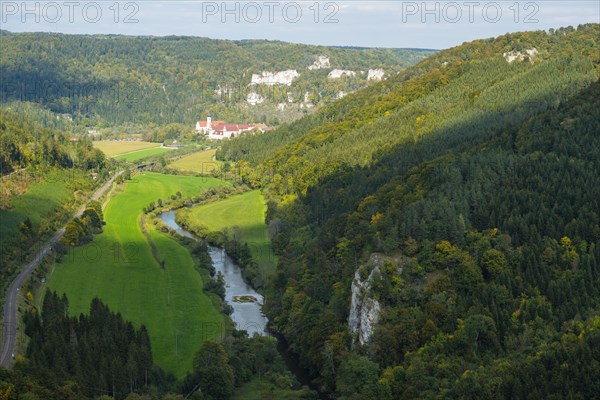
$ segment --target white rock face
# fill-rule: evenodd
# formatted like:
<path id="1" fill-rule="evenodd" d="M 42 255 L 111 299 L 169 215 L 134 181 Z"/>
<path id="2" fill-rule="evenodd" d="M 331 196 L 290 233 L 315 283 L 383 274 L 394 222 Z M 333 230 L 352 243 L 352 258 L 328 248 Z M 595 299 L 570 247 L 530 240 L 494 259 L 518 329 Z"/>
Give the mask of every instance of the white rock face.
<path id="1" fill-rule="evenodd" d="M 519 51 L 520 52 L 515 52 L 513 51 L 504 53 L 503 56 L 508 63 L 511 63 L 518 60 L 519 61 L 524 61 L 526 56 L 527 57 L 529 58 L 530 62 L 533 62 L 536 57 L 538 56 L 538 52 L 536 48 L 531 48 L 533 49 L 527 49 L 525 52 L 526 54 L 523 53 Z"/>
<path id="2" fill-rule="evenodd" d="M 349 328 L 353 334 L 357 334 L 358 341 L 362 345 L 368 342 L 373 331 L 374 326 L 378 322 L 381 312 L 381 307 L 378 301 L 369 296 L 372 278 L 374 274 L 379 272 L 379 267 L 375 267 L 368 277 L 363 282 L 359 270 L 356 271 L 351 288 L 352 297 L 349 318 L 348 320 Z"/>
<path id="3" fill-rule="evenodd" d="M 273 72 L 264 71 L 260 74 L 253 74 L 251 80 L 251 84 L 263 84 L 271 86 L 279 84 L 291 85 L 292 81 L 300 75 L 296 70 L 285 70 L 287 71 Z"/>
<path id="4" fill-rule="evenodd" d="M 277 105 L 277 109 L 280 111 L 284 111 L 286 106 L 286 104 L 284 103 L 280 103 Z"/>
<path id="5" fill-rule="evenodd" d="M 247 99 L 246 99 L 249 104 L 254 106 L 255 105 L 263 103 L 265 99 L 264 98 L 264 97 L 259 94 L 255 92 L 251 92 L 247 94 Z"/>
<path id="6" fill-rule="evenodd" d="M 341 99 L 346 96 L 346 93 L 343 91 L 339 91 L 336 97 L 336 99 Z"/>
<path id="7" fill-rule="evenodd" d="M 352 77 L 356 75 L 355 71 L 348 70 L 334 69 L 328 75 L 328 79 L 338 79 L 345 75 L 349 77 Z"/>
<path id="8" fill-rule="evenodd" d="M 330 68 L 330 61 L 328 57 L 322 55 L 317 58 L 317 59 L 313 64 L 308 67 L 309 70 L 315 70 L 327 68 Z"/>
<path id="9" fill-rule="evenodd" d="M 304 103 L 308 103 L 309 101 L 310 92 L 308 91 L 306 91 L 304 95 Z"/>
<path id="10" fill-rule="evenodd" d="M 384 73 L 385 73 L 383 69 L 369 69 L 368 73 L 367 80 L 379 80 L 383 79 Z"/>

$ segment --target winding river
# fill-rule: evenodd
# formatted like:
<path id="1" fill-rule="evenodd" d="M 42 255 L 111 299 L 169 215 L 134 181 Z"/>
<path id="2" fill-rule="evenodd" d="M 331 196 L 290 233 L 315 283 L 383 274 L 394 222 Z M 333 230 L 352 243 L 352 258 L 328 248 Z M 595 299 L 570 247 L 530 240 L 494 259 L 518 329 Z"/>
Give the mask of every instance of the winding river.
<path id="1" fill-rule="evenodd" d="M 261 310 L 264 298 L 245 282 L 242 275 L 242 269 L 226 254 L 224 250 L 213 246 L 208 246 L 208 251 L 213 263 L 216 272 L 220 272 L 223 276 L 225 281 L 225 300 L 232 306 L 233 310 L 231 317 L 237 328 L 246 330 L 250 336 L 254 334 L 274 336 L 277 340 L 277 349 L 282 356 L 287 367 L 300 383 L 309 387 L 318 393 L 319 399 L 329 399 L 326 395 L 318 391 L 317 387 L 313 384 L 307 372 L 299 366 L 297 357 L 289 351 L 287 343 L 281 335 L 272 335 L 267 328 L 268 320 Z M 168 211 L 159 216 L 165 224 L 182 236 L 197 240 L 198 238 L 178 225 L 175 220 L 175 211 Z M 238 302 L 233 299 L 237 296 L 250 296 L 255 298 L 257 302 Z"/>
<path id="2" fill-rule="evenodd" d="M 264 300 L 263 296 L 258 293 L 248 284 L 244 281 L 241 268 L 226 254 L 224 250 L 213 246 L 208 246 L 208 251 L 213 263 L 216 273 L 220 272 L 223 276 L 225 281 L 225 299 L 230 306 L 234 309 L 231 318 L 238 330 L 246 330 L 250 336 L 256 334 L 263 335 L 268 335 L 267 328 L 268 320 L 261 310 Z M 165 224 L 182 236 L 194 239 L 198 239 L 194 235 L 180 227 L 175 220 L 175 211 L 168 211 L 159 216 Z M 242 302 L 233 300 L 241 296 L 250 299 L 256 299 L 256 301 Z"/>

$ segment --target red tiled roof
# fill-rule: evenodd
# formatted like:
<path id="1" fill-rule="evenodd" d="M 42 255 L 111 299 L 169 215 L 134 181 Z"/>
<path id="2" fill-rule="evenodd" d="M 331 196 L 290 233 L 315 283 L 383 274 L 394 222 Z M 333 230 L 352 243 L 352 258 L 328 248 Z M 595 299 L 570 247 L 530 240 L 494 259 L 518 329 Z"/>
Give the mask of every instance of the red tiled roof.
<path id="1" fill-rule="evenodd" d="M 253 124 L 240 124 L 226 123 L 223 121 L 212 121 L 211 126 L 214 135 L 223 135 L 229 132 L 230 133 L 242 131 L 247 131 L 255 128 L 257 126 Z M 207 128 L 207 121 L 198 121 L 199 127 L 202 128 Z"/>

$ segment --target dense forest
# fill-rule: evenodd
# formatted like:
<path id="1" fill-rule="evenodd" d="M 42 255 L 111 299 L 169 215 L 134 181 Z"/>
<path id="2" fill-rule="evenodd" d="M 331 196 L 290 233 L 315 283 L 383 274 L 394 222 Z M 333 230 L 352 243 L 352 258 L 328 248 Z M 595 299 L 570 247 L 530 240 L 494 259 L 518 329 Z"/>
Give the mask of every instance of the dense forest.
<path id="1" fill-rule="evenodd" d="M 120 125 L 130 123 L 145 125 L 177 122 L 193 125 L 197 119 L 211 112 L 216 118 L 233 122 L 263 122 L 271 124 L 303 115 L 311 107 L 330 102 L 340 96 L 340 92 L 348 93 L 366 85 L 368 69 L 383 69 L 388 77 L 434 53 L 426 50 L 338 48 L 255 40 L 232 41 L 178 36 L 163 37 L 104 35 L 71 35 L 40 33 L 16 34 L 1 30 L 3 56 L 0 62 L 0 101 L 37 101 L 53 112 L 72 114 L 76 122 L 97 127 Z M 252 74 L 296 70 L 299 75 L 290 85 L 250 85 Z M 357 75 L 338 79 L 327 79 L 328 73 L 335 68 L 355 71 Z M 321 56 L 328 56 L 331 66 L 321 69 L 308 69 Z M 246 98 L 252 92 L 262 95 L 265 103 L 250 105 Z M 287 104 L 284 109 L 278 109 L 277 104 Z"/>
<path id="2" fill-rule="evenodd" d="M 48 389 L 56 391 L 60 388 L 91 397 L 98 393 L 111 393 L 115 396 L 122 398 L 131 391 L 147 385 L 152 372 L 153 363 L 149 337 L 145 327 L 135 328 L 118 314 L 113 313 L 97 298 L 92 301 L 89 314 L 74 318 L 68 318 L 68 301 L 65 296 L 59 297 L 56 293 L 48 292 L 44 298 L 42 317 L 35 310 L 25 315 L 25 332 L 30 338 L 27 354 L 30 377 L 44 383 Z M 77 386 L 64 388 L 67 381 L 76 381 Z"/>
<path id="3" fill-rule="evenodd" d="M 598 393 L 600 300 L 600 203 L 600 117 L 600 76 L 599 24 L 514 34 L 473 42 L 441 52 L 390 79 L 353 94 L 310 115 L 264 135 L 243 137 L 224 144 L 218 157 L 234 161 L 238 172 L 248 184 L 263 188 L 270 198 L 267 218 L 280 263 L 267 293 L 267 311 L 274 329 L 283 334 L 322 389 L 341 399 L 397 399 L 428 398 L 509 399 L 592 398 Z M 362 301 L 372 305 L 365 316 L 358 306 L 360 323 L 374 319 L 367 336 L 350 324 L 361 287 L 367 291 Z"/>

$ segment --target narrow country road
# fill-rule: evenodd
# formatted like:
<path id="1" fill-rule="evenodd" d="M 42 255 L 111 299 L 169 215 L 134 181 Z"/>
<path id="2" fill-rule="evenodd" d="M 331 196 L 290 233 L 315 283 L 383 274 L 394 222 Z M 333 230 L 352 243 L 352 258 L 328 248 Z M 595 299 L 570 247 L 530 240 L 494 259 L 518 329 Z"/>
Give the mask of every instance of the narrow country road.
<path id="1" fill-rule="evenodd" d="M 17 297 L 19 288 L 30 273 L 51 250 L 52 247 L 61 239 L 65 232 L 65 227 L 62 227 L 54 236 L 38 253 L 35 257 L 19 274 L 11 284 L 6 293 L 4 304 L 4 314 L 3 325 L 2 346 L 0 354 L 0 366 L 7 368 L 13 361 L 13 357 L 16 341 L 17 313 Z M 121 175 L 125 171 L 119 171 L 108 181 L 103 186 L 96 190 L 89 200 L 99 200 L 110 187 L 117 176 Z M 76 214 L 77 218 L 81 216 L 85 209 L 86 205 L 84 204 L 79 209 Z"/>

